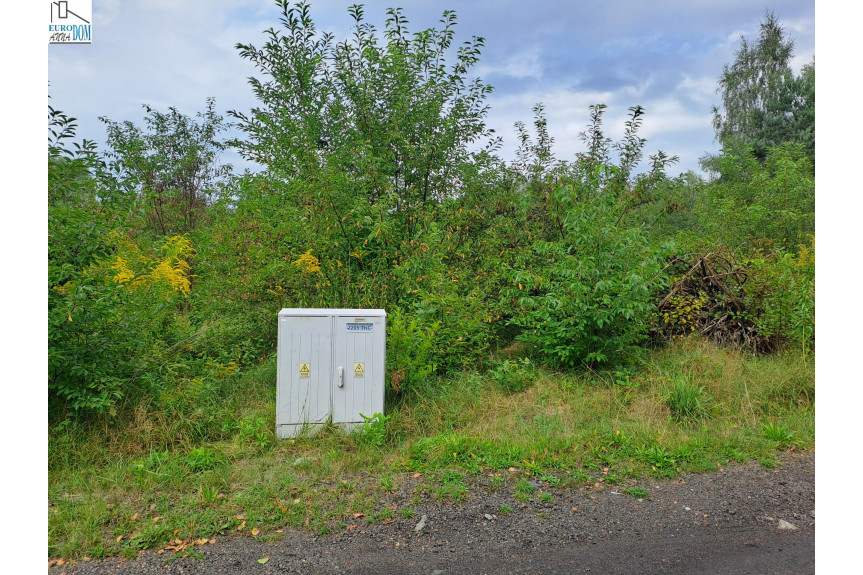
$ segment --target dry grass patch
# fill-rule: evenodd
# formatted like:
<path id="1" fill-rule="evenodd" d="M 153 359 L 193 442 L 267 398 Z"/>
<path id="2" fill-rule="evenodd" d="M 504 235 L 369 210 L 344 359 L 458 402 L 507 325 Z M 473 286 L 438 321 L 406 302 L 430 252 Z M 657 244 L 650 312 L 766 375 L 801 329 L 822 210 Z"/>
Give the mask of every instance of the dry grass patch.
<path id="1" fill-rule="evenodd" d="M 671 415 L 670 411 L 667 405 L 659 394 L 652 394 L 639 397 L 631 402 L 626 411 L 626 417 L 617 421 L 636 421 L 649 428 L 659 428 L 666 424 Z"/>

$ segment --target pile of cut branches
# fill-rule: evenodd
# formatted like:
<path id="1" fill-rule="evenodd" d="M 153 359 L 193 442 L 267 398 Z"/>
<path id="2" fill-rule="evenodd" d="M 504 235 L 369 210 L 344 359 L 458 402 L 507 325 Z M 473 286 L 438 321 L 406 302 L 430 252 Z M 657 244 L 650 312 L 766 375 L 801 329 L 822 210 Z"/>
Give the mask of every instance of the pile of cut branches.
<path id="1" fill-rule="evenodd" d="M 658 303 L 659 320 L 653 331 L 656 338 L 667 340 L 693 333 L 700 333 L 720 343 L 744 346 L 757 351 L 765 351 L 769 346 L 769 341 L 758 335 L 756 327 L 747 312 L 744 286 L 748 277 L 747 271 L 737 263 L 728 249 L 720 248 L 702 255 L 694 254 L 674 257 L 667 265 L 671 272 L 672 288 Z"/>

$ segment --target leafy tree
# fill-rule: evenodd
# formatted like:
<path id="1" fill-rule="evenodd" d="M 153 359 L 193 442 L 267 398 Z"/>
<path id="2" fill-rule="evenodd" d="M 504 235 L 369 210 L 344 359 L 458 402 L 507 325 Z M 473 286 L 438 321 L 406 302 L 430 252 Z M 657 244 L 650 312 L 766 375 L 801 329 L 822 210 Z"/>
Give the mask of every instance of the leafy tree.
<path id="1" fill-rule="evenodd" d="M 389 9 L 382 40 L 374 26 L 365 22 L 362 5 L 351 6 L 348 11 L 354 22 L 353 37 L 337 44 L 331 34 L 318 34 L 306 3 L 279 2 L 284 30 L 268 29 L 268 41 L 260 49 L 250 44 L 237 44 L 240 53 L 262 72 L 265 78 L 249 80 L 261 105 L 249 113 L 231 112 L 249 139 L 235 142 L 243 155 L 268 167 L 271 176 L 285 181 L 299 179 L 307 183 L 290 202 L 307 207 L 312 217 L 332 216 L 347 259 L 369 232 L 362 216 L 379 219 L 385 216 L 399 224 L 399 240 L 409 238 L 423 220 L 417 214 L 458 193 L 459 169 L 475 160 L 469 146 L 490 134 L 483 121 L 488 110 L 484 100 L 492 89 L 478 79 L 470 80 L 467 73 L 478 61 L 484 39 L 476 37 L 456 49 L 455 62 L 448 65 L 446 60 L 455 39 L 456 13 L 444 12 L 441 29 L 429 29 L 410 35 L 407 20 L 400 9 Z"/>
<path id="2" fill-rule="evenodd" d="M 554 139 L 549 133 L 544 111 L 544 104 L 538 103 L 533 107 L 534 117 L 534 128 L 536 135 L 536 142 L 532 139 L 524 123 L 519 121 L 514 124 L 517 131 L 520 144 L 516 152 L 516 158 L 512 166 L 525 180 L 535 182 L 546 179 L 552 169 L 557 163 L 552 151 Z"/>
<path id="3" fill-rule="evenodd" d="M 435 352 L 458 360 L 439 362 L 443 369 L 464 361 L 463 349 L 487 346 L 489 303 L 477 292 L 474 245 L 484 224 L 478 207 L 491 195 L 499 164 L 492 155 L 497 141 L 485 126 L 486 98 L 492 88 L 470 76 L 484 42 L 481 37 L 456 45 L 456 14 L 444 11 L 440 27 L 411 33 L 402 10 L 390 9 L 382 33 L 366 21 L 362 5 L 349 7 L 354 32 L 342 42 L 316 29 L 308 4 L 281 1 L 281 28 L 267 30 L 264 45 L 237 44 L 240 54 L 255 65 L 261 76 L 249 80 L 259 104 L 249 112 L 230 111 L 246 137 L 232 142 L 244 156 L 267 167 L 261 174 L 237 179 L 212 213 L 216 214 L 212 228 L 200 235 L 202 256 L 195 262 L 201 276 L 198 295 L 211 294 L 208 309 L 219 307 L 219 329 L 225 328 L 231 342 L 241 342 L 241 319 L 231 309 L 241 307 L 270 324 L 274 306 L 384 307 L 419 319 L 418 330 L 435 334 Z M 247 327 L 244 336 L 260 351 L 270 344 L 270 330 L 252 338 Z"/>
<path id="4" fill-rule="evenodd" d="M 759 160 L 765 159 L 767 148 L 786 142 L 803 142 L 814 164 L 814 58 L 799 77 L 795 77 L 790 67 L 794 46 L 793 40 L 787 37 L 781 24 L 772 12 L 768 12 L 761 23 L 758 41 L 752 44 L 743 37 L 734 62 L 725 66 L 719 80 L 718 92 L 722 95 L 722 110 L 715 106 L 713 110 L 713 123 L 717 138 L 725 149 L 743 144 L 751 146 Z"/>
<path id="5" fill-rule="evenodd" d="M 109 153 L 114 176 L 125 188 L 138 194 L 144 207 L 147 228 L 157 237 L 194 231 L 203 217 L 209 200 L 222 179 L 230 173 L 232 167 L 219 163 L 219 153 L 226 147 L 217 137 L 227 127 L 215 110 L 215 100 L 208 97 L 205 112 L 196 114 L 200 122 L 181 113 L 172 106 L 166 114 L 145 105 L 147 114 L 143 130 L 130 121 L 116 122 L 103 117 L 99 118 L 107 125 Z"/>
<path id="6" fill-rule="evenodd" d="M 813 56 L 812 62 L 804 66 L 800 76 L 796 78 L 797 87 L 793 113 L 794 119 L 792 141 L 802 144 L 814 166 L 815 160 L 815 65 Z"/>

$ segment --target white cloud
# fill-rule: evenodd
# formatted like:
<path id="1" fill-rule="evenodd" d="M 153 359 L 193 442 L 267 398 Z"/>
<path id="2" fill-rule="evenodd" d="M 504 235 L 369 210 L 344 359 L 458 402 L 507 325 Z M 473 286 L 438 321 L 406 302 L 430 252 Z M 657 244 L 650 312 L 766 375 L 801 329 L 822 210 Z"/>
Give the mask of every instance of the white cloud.
<path id="1" fill-rule="evenodd" d="M 120 4 L 120 0 L 101 0 L 93 4 L 93 16 L 94 26 L 99 27 L 104 27 L 111 26 L 116 21 L 121 8 Z"/>
<path id="2" fill-rule="evenodd" d="M 628 98 L 633 99 L 641 98 L 646 94 L 647 90 L 654 85 L 654 77 L 649 75 L 646 79 L 636 84 L 625 86 L 622 91 Z"/>
<path id="3" fill-rule="evenodd" d="M 711 116 L 709 112 L 699 113 L 693 111 L 682 106 L 679 101 L 671 99 L 664 99 L 651 102 L 651 111 L 645 121 L 641 135 L 649 140 L 664 136 L 690 132 L 694 129 L 702 130 L 704 126 L 711 126 Z"/>
<path id="4" fill-rule="evenodd" d="M 694 77 L 684 73 L 683 79 L 675 88 L 675 92 L 683 94 L 687 97 L 700 102 L 707 104 L 713 103 L 717 98 L 716 93 L 717 82 L 715 76 L 706 76 Z"/>
<path id="5" fill-rule="evenodd" d="M 515 54 L 505 59 L 501 64 L 496 66 L 490 65 L 481 65 L 477 67 L 477 75 L 481 77 L 490 77 L 497 74 L 508 76 L 519 79 L 531 77 L 538 79 L 542 77 L 544 68 L 539 48 L 532 48 L 532 49 Z"/>

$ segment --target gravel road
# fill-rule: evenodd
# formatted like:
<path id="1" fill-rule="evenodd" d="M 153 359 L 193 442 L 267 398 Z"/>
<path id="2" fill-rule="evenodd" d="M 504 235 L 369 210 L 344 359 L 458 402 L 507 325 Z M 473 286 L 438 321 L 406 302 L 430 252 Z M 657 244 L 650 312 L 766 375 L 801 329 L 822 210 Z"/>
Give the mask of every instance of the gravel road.
<path id="1" fill-rule="evenodd" d="M 203 574 L 360 573 L 445 575 L 495 573 L 635 574 L 640 573 L 691 574 L 807 574 L 815 572 L 815 453 L 789 453 L 780 456 L 781 465 L 769 470 L 754 463 L 723 468 L 720 472 L 681 476 L 673 480 L 645 480 L 638 483 L 650 496 L 642 501 L 612 487 L 601 489 L 570 489 L 540 485 L 529 503 L 522 504 L 513 497 L 512 483 L 495 491 L 487 484 L 471 486 L 467 500 L 457 503 L 426 501 L 416 507 L 416 515 L 407 519 L 396 513 L 393 523 L 368 525 L 358 518 L 357 527 L 326 536 L 288 530 L 277 541 L 261 542 L 247 536 L 221 536 L 214 544 L 197 547 L 206 558 L 166 560 L 172 553 L 147 552 L 133 560 L 84 561 L 48 569 L 52 575 L 119 574 Z M 393 505 L 406 505 L 412 496 L 416 480 L 405 476 L 398 490 L 389 496 Z M 540 502 L 539 493 L 551 494 L 553 502 Z M 512 515 L 501 515 L 501 505 L 513 507 Z"/>

